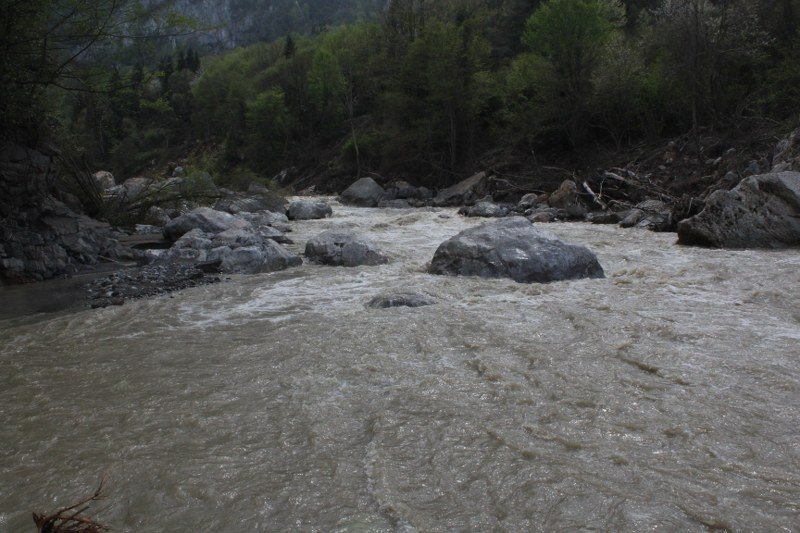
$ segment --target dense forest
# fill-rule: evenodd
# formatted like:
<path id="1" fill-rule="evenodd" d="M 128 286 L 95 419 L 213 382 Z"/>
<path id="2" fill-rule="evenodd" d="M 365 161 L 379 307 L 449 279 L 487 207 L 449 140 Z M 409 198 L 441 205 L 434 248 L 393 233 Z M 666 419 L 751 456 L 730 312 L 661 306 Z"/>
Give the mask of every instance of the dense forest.
<path id="1" fill-rule="evenodd" d="M 702 131 L 744 131 L 754 124 L 796 121 L 800 99 L 800 59 L 797 54 L 800 8 L 795 0 L 392 0 L 369 20 L 370 2 L 339 2 L 337 18 L 362 21 L 333 27 L 320 19 L 321 2 L 295 2 L 300 22 L 260 23 L 266 37 L 281 29 L 298 29 L 277 39 L 200 57 L 191 40 L 200 22 L 184 16 L 163 16 L 160 28 L 168 27 L 173 48 L 132 55 L 131 49 L 145 50 L 147 39 L 118 34 L 138 26 L 132 20 L 153 15 L 139 4 L 54 0 L 5 4 L 0 81 L 4 93 L 3 122 L 7 134 L 38 142 L 45 136 L 90 168 L 107 168 L 126 178 L 181 157 L 227 184 L 267 179 L 288 168 L 291 182 L 305 176 L 317 183 L 373 172 L 404 176 L 435 186 L 450 182 L 499 158 L 534 158 L 543 153 L 571 154 L 600 145 L 613 149 L 685 134 L 699 141 Z M 103 53 L 79 54 L 99 42 Z M 238 8 L 256 2 L 229 2 Z"/>

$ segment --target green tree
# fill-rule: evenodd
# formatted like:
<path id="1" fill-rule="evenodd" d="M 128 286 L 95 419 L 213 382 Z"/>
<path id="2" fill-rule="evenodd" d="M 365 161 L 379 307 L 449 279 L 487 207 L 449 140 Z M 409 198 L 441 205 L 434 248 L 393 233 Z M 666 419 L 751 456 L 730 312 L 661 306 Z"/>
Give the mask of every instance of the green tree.
<path id="1" fill-rule="evenodd" d="M 532 53 L 545 61 L 546 69 L 538 68 L 536 74 L 542 77 L 538 84 L 548 90 L 546 111 L 552 126 L 562 129 L 573 146 L 577 145 L 587 133 L 588 106 L 592 92 L 592 75 L 609 41 L 624 21 L 624 15 L 620 4 L 614 0 L 550 0 L 538 8 L 528 20 L 522 38 L 524 43 Z"/>

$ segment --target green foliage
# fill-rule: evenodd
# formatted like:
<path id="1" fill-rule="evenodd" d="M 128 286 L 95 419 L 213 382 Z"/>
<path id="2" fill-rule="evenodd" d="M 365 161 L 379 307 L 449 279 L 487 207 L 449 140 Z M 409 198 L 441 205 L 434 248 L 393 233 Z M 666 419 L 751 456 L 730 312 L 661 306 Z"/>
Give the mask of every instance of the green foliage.
<path id="1" fill-rule="evenodd" d="M 767 116 L 778 121 L 797 114 L 800 68 L 796 53 L 799 0 L 441 0 L 344 1 L 340 2 L 274 0 L 269 22 L 260 13 L 248 12 L 264 23 L 263 34 L 273 36 L 280 24 L 297 33 L 200 59 L 196 49 L 183 42 L 167 54 L 155 43 L 137 41 L 121 64 L 100 53 L 95 61 L 71 63 L 67 70 L 58 70 L 58 54 L 37 59 L 48 14 L 72 7 L 81 12 L 66 26 L 84 35 L 97 26 L 102 5 L 82 0 L 36 0 L 27 3 L 7 2 L 1 44 L 9 53 L 0 60 L 0 79 L 9 97 L 0 103 L 7 123 L 24 124 L 29 116 L 45 116 L 62 131 L 73 151 L 94 167 L 107 166 L 122 177 L 177 158 L 198 140 L 206 147 L 198 166 L 236 186 L 291 166 L 349 177 L 369 170 L 431 177 L 435 186 L 474 170 L 485 150 L 508 143 L 527 153 L 542 148 L 578 148 L 589 142 L 626 143 L 710 127 L 727 127 L 749 116 Z M 379 21 L 336 27 L 336 21 L 352 19 L 385 6 Z M 158 24 L 192 25 L 190 20 L 172 19 L 162 9 Z M 146 11 L 133 10 L 120 18 L 141 21 Z M 237 13 L 253 5 L 243 0 L 231 8 Z M 57 88 L 64 83 L 83 90 L 64 93 Z M 59 43 L 66 33 L 44 34 Z M 23 81 L 31 90 L 17 91 Z"/>
<path id="2" fill-rule="evenodd" d="M 577 145 L 586 134 L 589 101 L 592 93 L 592 75 L 604 53 L 607 44 L 624 21 L 624 14 L 619 4 L 613 0 L 550 0 L 538 8 L 527 22 L 522 40 L 531 51 L 545 61 L 548 68 L 538 68 L 536 72 L 539 77 L 538 84 L 544 92 L 541 110 L 546 116 L 545 121 L 550 127 L 562 129 L 573 146 Z"/>

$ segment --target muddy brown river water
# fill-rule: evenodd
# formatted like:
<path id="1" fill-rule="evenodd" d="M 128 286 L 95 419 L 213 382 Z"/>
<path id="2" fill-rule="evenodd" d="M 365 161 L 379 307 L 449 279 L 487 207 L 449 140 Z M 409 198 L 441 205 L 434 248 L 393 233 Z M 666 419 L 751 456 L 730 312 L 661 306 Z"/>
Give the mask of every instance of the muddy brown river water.
<path id="1" fill-rule="evenodd" d="M 390 265 L 349 269 L 306 265 L 285 272 L 245 277 L 114 308 L 16 316 L 6 308 L 0 330 L 0 532 L 32 531 L 31 511 L 51 509 L 87 492 L 106 471 L 110 488 L 102 519 L 119 531 L 684 531 L 798 531 L 800 527 L 800 251 L 731 251 L 676 247 L 674 235 L 583 224 L 548 224 L 547 231 L 596 251 L 608 279 L 524 286 L 507 280 L 435 277 L 424 273 L 438 243 L 481 220 L 459 218 L 453 210 L 378 210 L 335 206 L 332 220 L 295 223 L 295 251 L 321 230 L 346 226 L 369 234 L 391 257 Z M 376 295 L 410 290 L 438 300 L 436 305 L 415 309 L 367 309 L 364 304 Z"/>

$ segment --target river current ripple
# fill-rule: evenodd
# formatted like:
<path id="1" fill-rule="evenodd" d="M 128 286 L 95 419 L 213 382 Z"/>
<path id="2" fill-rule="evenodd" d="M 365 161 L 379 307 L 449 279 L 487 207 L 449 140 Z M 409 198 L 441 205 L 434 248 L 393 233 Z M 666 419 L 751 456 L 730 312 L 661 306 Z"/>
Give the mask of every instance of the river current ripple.
<path id="1" fill-rule="evenodd" d="M 334 204 L 334 218 L 294 224 L 295 251 L 324 228 L 352 228 L 369 235 L 392 257 L 389 265 L 351 269 L 307 265 L 284 272 L 245 277 L 114 308 L 4 318 L 0 329 L 0 531 L 29 531 L 31 511 L 51 509 L 79 497 L 108 472 L 110 487 L 103 520 L 121 531 L 540 531 L 594 529 L 619 531 L 798 530 L 800 509 L 800 253 L 793 251 L 725 251 L 674 246 L 675 235 L 582 224 L 553 224 L 545 228 L 568 241 L 594 249 L 608 278 L 528 286 L 510 281 L 430 276 L 424 270 L 439 242 L 482 221 L 458 217 L 453 210 L 360 210 Z M 364 307 L 373 296 L 412 290 L 439 301 L 431 307 L 376 310 Z"/>

